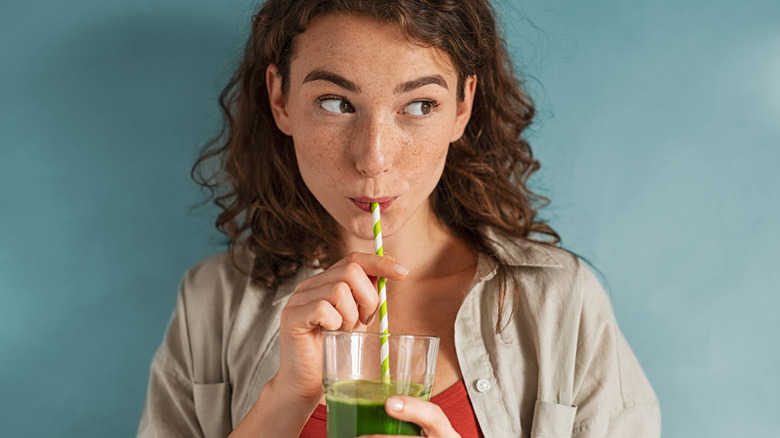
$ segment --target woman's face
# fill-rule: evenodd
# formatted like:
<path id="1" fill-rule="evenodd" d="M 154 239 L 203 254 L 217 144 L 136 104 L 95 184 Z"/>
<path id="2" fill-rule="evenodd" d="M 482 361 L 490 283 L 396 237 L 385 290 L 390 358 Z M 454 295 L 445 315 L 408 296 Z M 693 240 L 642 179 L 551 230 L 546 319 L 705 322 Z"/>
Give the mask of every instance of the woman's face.
<path id="1" fill-rule="evenodd" d="M 457 74 L 447 55 L 438 49 L 426 48 L 407 42 L 396 25 L 380 23 L 367 18 L 341 15 L 331 15 L 316 19 L 296 41 L 296 53 L 291 62 L 288 92 L 283 94 L 275 65 L 270 67 L 266 76 L 274 116 L 279 130 L 292 137 L 301 174 L 306 185 L 323 206 L 339 222 L 343 239 L 373 240 L 370 202 L 379 202 L 382 213 L 383 236 L 388 239 L 403 229 L 416 226 L 420 232 L 435 221 L 428 199 L 441 176 L 450 142 L 460 138 L 469 119 L 476 80 L 469 77 L 465 85 L 465 100 L 457 100 Z"/>

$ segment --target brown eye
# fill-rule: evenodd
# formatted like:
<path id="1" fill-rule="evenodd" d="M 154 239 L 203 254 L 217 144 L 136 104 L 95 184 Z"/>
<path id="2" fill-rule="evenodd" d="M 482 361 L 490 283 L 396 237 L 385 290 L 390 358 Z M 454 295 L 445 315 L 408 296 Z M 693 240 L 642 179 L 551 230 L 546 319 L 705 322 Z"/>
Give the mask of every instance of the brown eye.
<path id="1" fill-rule="evenodd" d="M 345 99 L 341 98 L 333 97 L 324 97 L 316 100 L 317 104 L 322 108 L 327 111 L 333 113 L 341 113 L 341 114 L 354 112 L 355 110 L 351 103 Z"/>
<path id="2" fill-rule="evenodd" d="M 432 101 L 424 100 L 416 101 L 409 104 L 405 107 L 404 112 L 411 115 L 418 116 L 424 116 L 430 114 L 433 110 L 438 104 Z"/>

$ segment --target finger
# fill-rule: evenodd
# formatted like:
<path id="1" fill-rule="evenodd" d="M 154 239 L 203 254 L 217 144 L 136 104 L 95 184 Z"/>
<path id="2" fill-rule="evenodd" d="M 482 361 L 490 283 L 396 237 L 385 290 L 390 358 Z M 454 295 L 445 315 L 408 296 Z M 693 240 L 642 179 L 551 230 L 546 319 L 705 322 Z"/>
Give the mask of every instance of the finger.
<path id="1" fill-rule="evenodd" d="M 372 285 L 376 286 L 379 277 L 374 275 L 368 275 L 369 279 L 372 283 Z M 386 251 L 382 257 L 389 258 L 395 261 L 395 257 L 391 254 L 387 252 Z"/>
<path id="2" fill-rule="evenodd" d="M 370 281 L 371 281 L 373 285 L 376 285 L 378 278 L 377 276 L 373 275 L 368 275 Z M 393 260 L 395 260 L 394 256 L 391 254 L 387 252 L 386 251 L 382 257 L 389 258 Z"/>
<path id="3" fill-rule="evenodd" d="M 283 312 L 282 318 L 282 325 L 290 327 L 293 333 L 307 333 L 317 328 L 321 328 L 327 330 L 338 330 L 343 325 L 343 318 L 340 312 L 327 300 L 316 300 L 301 305 L 290 308 L 288 312 Z"/>
<path id="4" fill-rule="evenodd" d="M 386 412 L 391 416 L 400 420 L 414 423 L 421 426 L 426 436 L 442 438 L 447 437 L 454 437 L 458 436 L 452 427 L 447 417 L 439 406 L 431 402 L 420 400 L 416 398 L 408 396 L 394 396 L 388 398 L 385 404 Z"/>
<path id="5" fill-rule="evenodd" d="M 354 325 L 356 321 L 367 323 L 377 308 L 379 299 L 375 288 L 358 265 L 346 265 L 341 268 L 338 276 L 330 275 L 334 278 L 332 282 L 317 285 L 300 283 L 288 300 L 288 306 L 299 306 L 315 300 L 327 300 L 342 314 L 347 325 Z M 344 331 L 351 328 L 345 327 Z"/>
<path id="6" fill-rule="evenodd" d="M 346 282 L 352 291 L 353 296 L 358 306 L 358 317 L 361 323 L 369 325 L 371 318 L 375 313 L 379 302 L 377 294 L 375 280 L 376 276 L 382 276 L 389 279 L 402 279 L 408 273 L 407 269 L 388 258 L 364 253 L 353 253 L 343 258 L 324 272 L 300 283 L 296 289 L 296 292 L 314 288 L 330 282 Z"/>
<path id="7" fill-rule="evenodd" d="M 371 325 L 379 306 L 379 299 L 376 287 L 376 277 L 384 277 L 391 280 L 402 280 L 408 273 L 407 269 L 390 258 L 362 253 L 353 253 L 340 261 L 349 278 L 360 278 L 353 285 L 353 295 L 358 305 L 358 309 L 360 322 L 366 325 Z"/>
<path id="8" fill-rule="evenodd" d="M 295 288 L 296 293 L 304 292 L 320 288 L 340 282 L 344 282 L 348 284 L 351 289 L 364 290 L 369 290 L 373 289 L 373 285 L 363 269 L 359 265 L 351 264 L 342 264 L 337 267 L 334 266 L 319 274 L 301 281 Z"/>
<path id="9" fill-rule="evenodd" d="M 323 272 L 299 283 L 294 294 L 290 297 L 290 301 L 295 302 L 301 300 L 308 301 L 314 299 L 322 299 L 326 297 L 320 295 L 312 296 L 311 291 L 324 289 L 329 290 L 334 284 L 345 283 L 352 292 L 353 298 L 357 304 L 360 322 L 366 323 L 375 311 L 378 305 L 378 300 L 375 283 L 369 277 L 360 264 L 353 262 L 346 262 L 342 261 L 338 266 L 334 266 Z"/>
<path id="10" fill-rule="evenodd" d="M 362 266 L 357 263 L 351 262 L 340 267 L 344 272 L 345 281 L 350 285 L 352 298 L 355 304 L 359 320 L 364 324 L 368 324 L 373 314 L 377 311 L 379 304 L 379 299 L 376 287 L 366 274 Z"/>
<path id="11" fill-rule="evenodd" d="M 331 268 L 340 266 L 352 263 L 356 263 L 361 266 L 366 274 L 372 276 L 381 276 L 391 280 L 401 280 L 410 272 L 404 266 L 396 262 L 393 257 L 385 257 L 372 254 L 358 252 L 354 252 L 335 263 Z"/>
<path id="12" fill-rule="evenodd" d="M 351 331 L 359 322 L 359 305 L 353 293 L 353 291 L 347 283 L 343 282 L 339 282 L 334 287 L 334 291 L 330 302 L 342 317 L 342 323 L 338 330 Z"/>
<path id="13" fill-rule="evenodd" d="M 288 301 L 288 312 L 301 313 L 318 309 L 306 306 L 311 303 L 320 302 L 327 302 L 337 311 L 341 318 L 341 325 L 336 329 L 343 330 L 352 330 L 358 324 L 359 317 L 358 304 L 349 285 L 344 282 L 335 282 L 337 283 L 324 285 L 311 290 L 303 291 L 293 294 Z"/>

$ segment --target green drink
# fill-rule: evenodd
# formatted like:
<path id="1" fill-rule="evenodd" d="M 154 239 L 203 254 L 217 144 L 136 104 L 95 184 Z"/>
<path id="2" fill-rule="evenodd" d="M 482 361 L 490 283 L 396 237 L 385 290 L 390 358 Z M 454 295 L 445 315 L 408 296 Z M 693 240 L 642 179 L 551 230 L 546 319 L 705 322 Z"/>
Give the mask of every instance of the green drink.
<path id="1" fill-rule="evenodd" d="M 399 392 L 396 388 L 396 383 L 384 384 L 380 381 L 360 380 L 335 382 L 331 391 L 332 395 L 326 395 L 328 414 L 327 434 L 328 438 L 353 438 L 357 436 L 367 434 L 420 435 L 422 429 L 415 424 L 401 421 L 390 416 L 386 413 L 384 404 L 386 398 Z M 423 386 L 415 383 L 411 383 L 402 391 L 409 395 L 425 400 L 430 397 L 426 394 Z"/>
<path id="2" fill-rule="evenodd" d="M 385 402 L 388 397 L 398 395 L 410 396 L 425 401 L 429 400 L 433 388 L 439 339 L 433 336 L 413 335 L 403 335 L 357 332 L 324 331 L 323 336 L 323 387 L 327 404 L 327 438 L 353 438 L 364 434 L 421 435 L 421 428 L 415 424 L 398 420 L 388 415 L 385 410 Z"/>

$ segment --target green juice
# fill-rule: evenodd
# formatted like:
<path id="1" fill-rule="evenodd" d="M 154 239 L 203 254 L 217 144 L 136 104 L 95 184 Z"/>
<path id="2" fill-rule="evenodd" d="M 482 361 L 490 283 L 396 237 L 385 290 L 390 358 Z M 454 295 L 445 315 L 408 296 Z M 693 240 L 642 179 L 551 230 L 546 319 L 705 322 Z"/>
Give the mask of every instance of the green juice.
<path id="1" fill-rule="evenodd" d="M 394 382 L 386 385 L 380 381 L 346 381 L 336 382 L 326 396 L 327 408 L 327 438 L 352 438 L 366 434 L 387 434 L 420 436 L 421 428 L 415 424 L 401 421 L 391 417 L 386 413 L 384 403 L 386 398 L 399 393 Z M 412 383 L 407 394 L 427 401 L 430 395 L 425 393 L 423 385 Z"/>

